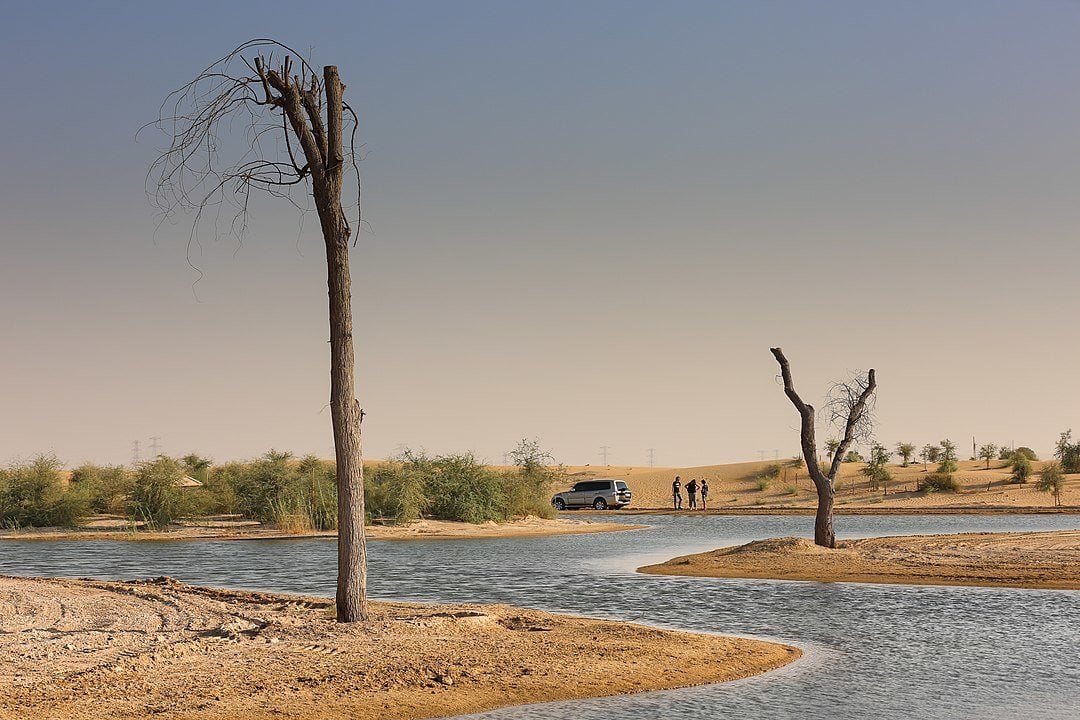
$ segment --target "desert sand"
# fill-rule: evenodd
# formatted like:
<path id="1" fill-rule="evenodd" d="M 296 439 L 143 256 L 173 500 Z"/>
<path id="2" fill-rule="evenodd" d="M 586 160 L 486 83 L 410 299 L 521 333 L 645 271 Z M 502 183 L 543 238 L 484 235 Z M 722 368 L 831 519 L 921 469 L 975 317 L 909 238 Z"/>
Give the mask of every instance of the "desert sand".
<path id="1" fill-rule="evenodd" d="M 775 669 L 799 657 L 799 649 L 754 640 L 658 630 L 639 625 L 550 614 L 504 606 L 373 603 L 370 621 L 349 626 L 334 623 L 332 601 L 316 598 L 218 590 L 188 586 L 166 578 L 141 582 L 126 582 L 0 577 L 0 719 L 198 718 L 202 720 L 285 718 L 388 720 L 452 715 L 530 702 L 609 695 L 727 681 Z"/>
<path id="2" fill-rule="evenodd" d="M 124 530 L 123 518 L 113 518 L 106 521 L 96 521 L 83 528 L 47 528 L 0 531 L 0 540 L 68 540 L 77 539 L 155 541 L 182 540 L 279 540 L 313 538 L 336 538 L 336 531 L 313 531 L 299 534 L 261 525 L 256 521 L 229 521 L 194 523 L 162 531 Z M 491 538 L 532 537 L 619 531 L 638 529 L 644 526 L 621 523 L 600 522 L 589 519 L 549 519 L 529 517 L 502 523 L 487 522 L 478 524 L 432 520 L 423 520 L 397 525 L 371 525 L 366 528 L 367 540 L 481 539 Z"/>
<path id="3" fill-rule="evenodd" d="M 869 513 L 949 511 L 958 513 L 1051 511 L 1080 513 L 1080 474 L 1067 475 L 1059 509 L 1050 494 L 1038 491 L 1034 477 L 1022 486 L 1011 481 L 1009 468 L 1001 461 L 992 461 L 988 470 L 984 461 L 961 461 L 955 477 L 961 487 L 960 493 L 916 493 L 918 482 L 927 472 L 921 463 L 904 468 L 897 465 L 888 466 L 895 479 L 884 488 L 870 489 L 865 477 L 860 474 L 862 463 L 844 463 L 839 474 L 836 507 L 838 513 L 852 512 Z M 626 480 L 634 494 L 632 509 L 671 509 L 671 481 L 679 474 L 684 485 L 690 478 L 707 479 L 710 485 L 709 507 L 713 509 L 753 512 L 793 509 L 811 510 L 816 504 L 816 494 L 805 468 L 795 466 L 790 458 L 782 459 L 685 468 L 673 468 L 577 466 L 569 468 L 568 486 L 580 480 L 596 477 L 607 477 Z M 776 462 L 781 466 L 780 477 L 769 481 L 765 489 L 759 489 L 757 473 Z M 1034 462 L 1036 474 L 1046 463 Z M 683 489 L 684 509 L 687 495 Z"/>
<path id="4" fill-rule="evenodd" d="M 642 573 L 733 578 L 752 578 L 817 581 L 1013 587 L 1039 589 L 1080 589 L 1080 530 L 1030 533 L 984 533 L 870 538 L 839 542 L 835 550 L 818 547 L 808 539 L 790 537 L 765 540 L 672 559 L 663 563 L 638 568 Z"/>

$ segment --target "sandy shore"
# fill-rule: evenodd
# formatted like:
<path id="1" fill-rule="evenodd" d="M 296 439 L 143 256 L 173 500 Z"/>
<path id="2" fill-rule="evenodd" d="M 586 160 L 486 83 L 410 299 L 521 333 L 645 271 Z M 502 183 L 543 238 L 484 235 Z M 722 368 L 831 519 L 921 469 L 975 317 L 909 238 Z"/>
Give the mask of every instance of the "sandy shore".
<path id="1" fill-rule="evenodd" d="M 491 522 L 479 524 L 430 520 L 423 520 L 401 525 L 373 525 L 366 528 L 368 540 L 417 540 L 533 537 L 620 531 L 638 529 L 645 526 L 583 519 L 547 519 L 531 517 L 504 523 Z M 119 530 L 107 525 L 83 529 L 51 528 L 0 531 L 0 540 L 121 540 L 144 541 L 207 540 L 275 540 L 313 538 L 336 538 L 336 531 L 296 533 L 263 526 L 251 521 L 243 522 L 185 526 L 162 531 L 135 531 Z"/>
<path id="2" fill-rule="evenodd" d="M 840 542 L 834 551 L 822 548 L 803 538 L 777 538 L 680 557 L 658 564 L 638 568 L 642 573 L 729 578 L 751 578 L 818 581 L 1013 587 L 1039 589 L 1080 589 L 1080 530 L 1030 533 L 985 533 L 871 538 Z"/>
<path id="3" fill-rule="evenodd" d="M 285 718 L 385 720 L 453 715 L 530 702 L 601 696 L 733 680 L 774 669 L 799 657 L 799 650 L 777 644 L 736 638 L 665 631 L 632 624 L 562 616 L 504 606 L 431 605 L 375 603 L 369 623 L 345 626 L 334 623 L 330 600 L 189 587 L 168 579 L 140 583 L 0 577 L 0 719 L 198 718 L 202 720 Z"/>

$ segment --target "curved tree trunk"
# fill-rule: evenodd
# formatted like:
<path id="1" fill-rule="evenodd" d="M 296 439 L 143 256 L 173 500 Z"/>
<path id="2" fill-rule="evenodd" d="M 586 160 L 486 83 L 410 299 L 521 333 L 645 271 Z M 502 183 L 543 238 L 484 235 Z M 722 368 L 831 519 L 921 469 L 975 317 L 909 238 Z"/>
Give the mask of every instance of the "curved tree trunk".
<path id="1" fill-rule="evenodd" d="M 867 401 L 876 389 L 875 370 L 869 370 L 865 387 L 849 410 L 843 436 L 832 456 L 828 473 L 823 472 L 818 463 L 815 430 L 815 412 L 813 406 L 804 402 L 796 391 L 789 363 L 781 348 L 770 348 L 780 367 L 785 393 L 800 414 L 800 443 L 808 473 L 816 486 L 818 503 L 815 519 L 815 544 L 829 548 L 835 548 L 835 534 L 833 524 L 833 517 L 835 493 L 835 480 L 843 457 L 852 443 L 855 429 L 866 407 Z"/>

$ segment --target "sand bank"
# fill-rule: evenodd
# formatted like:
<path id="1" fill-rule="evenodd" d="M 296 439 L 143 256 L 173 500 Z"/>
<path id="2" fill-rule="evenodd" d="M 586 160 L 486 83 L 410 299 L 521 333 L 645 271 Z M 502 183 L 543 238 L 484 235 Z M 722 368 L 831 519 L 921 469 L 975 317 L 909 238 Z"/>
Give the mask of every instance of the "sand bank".
<path id="1" fill-rule="evenodd" d="M 334 622 L 329 600 L 198 588 L 171 581 L 119 582 L 0 577 L 0 719 L 47 718 L 144 718 L 220 720 L 278 718 L 334 720 L 417 718 L 453 715 L 530 702 L 601 696 L 725 681 L 765 672 L 798 658 L 800 651 L 782 645 L 738 638 L 672 632 L 631 624 L 562 616 L 504 606 L 375 603 L 369 623 L 342 626 Z"/>
<path id="2" fill-rule="evenodd" d="M 828 550 L 801 538 L 777 538 L 681 557 L 638 569 L 644 573 L 710 577 L 881 583 L 986 586 L 1080 590 L 1080 530 L 1031 533 L 983 533 L 872 538 L 839 542 L 837 549 Z"/>
<path id="3" fill-rule="evenodd" d="M 644 526 L 621 523 L 602 522 L 589 519 L 547 519 L 531 517 L 502 523 L 491 522 L 478 524 L 430 520 L 423 520 L 400 525 L 371 525 L 366 528 L 368 540 L 417 540 L 534 537 L 619 531 L 639 529 Z M 242 521 L 178 527 L 162 531 L 121 530 L 117 524 L 75 529 L 51 528 L 0 531 L 0 540 L 122 540 L 145 541 L 195 540 L 270 540 L 314 538 L 336 538 L 336 531 L 317 531 L 297 533 L 264 526 L 252 521 Z"/>

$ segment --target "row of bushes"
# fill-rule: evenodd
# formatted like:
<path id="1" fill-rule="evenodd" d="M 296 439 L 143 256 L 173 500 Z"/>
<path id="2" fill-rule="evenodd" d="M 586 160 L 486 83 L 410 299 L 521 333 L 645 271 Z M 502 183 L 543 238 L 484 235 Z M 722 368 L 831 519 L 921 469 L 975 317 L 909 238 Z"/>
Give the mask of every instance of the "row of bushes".
<path id="1" fill-rule="evenodd" d="M 421 454 L 407 452 L 403 456 L 378 467 L 365 482 L 366 506 L 369 516 L 398 522 L 427 517 L 445 520 L 471 522 L 502 521 L 525 516 L 554 517 L 550 496 L 553 486 L 561 478 L 562 472 L 543 465 L 521 464 L 513 470 L 498 470 L 482 464 L 471 454 L 431 457 Z"/>
<path id="2" fill-rule="evenodd" d="M 54 456 L 44 456 L 0 470 L 0 528 L 74 526 L 91 514 L 104 513 L 127 516 L 132 522 L 151 527 L 166 527 L 181 518 L 229 514 L 276 524 L 286 530 L 333 529 L 337 526 L 336 478 L 333 464 L 309 455 L 296 461 L 291 454 L 272 450 L 256 460 L 212 465 L 210 461 L 193 454 L 180 459 L 161 456 L 132 470 L 119 466 L 84 465 L 74 469 L 66 483 L 61 464 Z M 518 466 L 512 470 L 495 470 L 468 454 L 431 457 L 407 450 L 401 457 L 365 470 L 366 520 L 407 521 L 423 517 L 470 522 L 498 521 L 530 515 L 552 517 L 549 494 L 562 472 L 547 465 L 551 458 L 533 441 L 523 441 L 512 454 Z M 182 487 L 185 474 L 202 482 L 200 487 Z"/>

